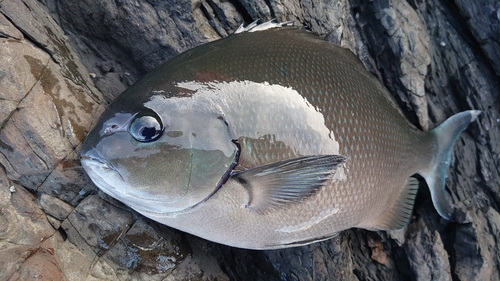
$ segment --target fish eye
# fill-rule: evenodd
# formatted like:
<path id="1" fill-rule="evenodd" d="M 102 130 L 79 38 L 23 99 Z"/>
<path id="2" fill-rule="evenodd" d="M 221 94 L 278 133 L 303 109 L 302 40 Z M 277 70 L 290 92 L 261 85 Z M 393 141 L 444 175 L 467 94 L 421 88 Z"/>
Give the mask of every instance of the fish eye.
<path id="1" fill-rule="evenodd" d="M 133 138 L 140 142 L 149 142 L 157 140 L 162 134 L 164 130 L 163 122 L 156 112 L 150 109 L 145 109 L 135 115 L 132 121 L 129 126 L 128 132 L 132 135 Z"/>

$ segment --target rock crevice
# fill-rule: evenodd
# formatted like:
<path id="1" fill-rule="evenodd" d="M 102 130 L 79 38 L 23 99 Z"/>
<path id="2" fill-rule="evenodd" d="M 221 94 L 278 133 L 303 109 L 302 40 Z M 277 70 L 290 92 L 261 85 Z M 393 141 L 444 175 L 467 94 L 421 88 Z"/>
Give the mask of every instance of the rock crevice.
<path id="1" fill-rule="evenodd" d="M 61 280 L 345 280 L 496 280 L 500 274 L 500 251 L 497 246 L 500 236 L 500 82 L 500 4 L 490 0 L 457 0 L 453 3 L 439 0 L 310 1 L 282 0 L 240 1 L 236 0 L 144 1 L 3 0 L 0 4 L 0 166 L 0 279 L 24 279 L 28 277 Z M 330 240 L 302 247 L 272 251 L 249 251 L 215 244 L 155 223 L 142 217 L 129 208 L 98 191 L 81 168 L 76 152 L 87 133 L 110 101 L 147 72 L 179 53 L 195 46 L 227 36 L 243 23 L 273 19 L 301 24 L 331 41 L 353 51 L 373 74 L 386 86 L 411 122 L 424 129 L 432 129 L 454 113 L 469 109 L 481 109 L 482 115 L 461 136 L 455 148 L 447 182 L 448 198 L 457 208 L 458 222 L 444 222 L 434 210 L 425 186 L 421 186 L 411 223 L 403 231 L 373 232 L 357 229 L 349 230 Z"/>

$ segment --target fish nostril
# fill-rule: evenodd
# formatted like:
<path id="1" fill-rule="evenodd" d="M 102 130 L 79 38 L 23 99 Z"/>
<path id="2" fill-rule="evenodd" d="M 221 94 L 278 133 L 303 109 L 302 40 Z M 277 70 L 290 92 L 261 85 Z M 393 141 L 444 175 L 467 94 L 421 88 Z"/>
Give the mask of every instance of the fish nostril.
<path id="1" fill-rule="evenodd" d="M 117 130 L 118 132 L 119 126 L 115 124 L 112 125 L 107 127 L 103 130 L 103 135 L 107 136 L 112 134 L 116 132 Z"/>

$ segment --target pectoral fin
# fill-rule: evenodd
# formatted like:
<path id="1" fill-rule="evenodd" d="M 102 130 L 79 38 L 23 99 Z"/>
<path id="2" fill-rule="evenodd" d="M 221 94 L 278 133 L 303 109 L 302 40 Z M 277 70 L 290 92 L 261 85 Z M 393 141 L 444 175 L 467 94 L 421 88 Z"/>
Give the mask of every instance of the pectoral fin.
<path id="1" fill-rule="evenodd" d="M 338 168 L 346 162 L 348 158 L 341 155 L 322 155 L 320 156 L 305 156 L 281 161 L 249 169 L 244 171 L 231 173 L 231 177 L 241 183 L 249 192 L 249 201 L 247 205 L 248 208 L 260 212 L 283 207 L 290 203 L 299 202 L 314 194 L 322 188 L 332 177 Z"/>

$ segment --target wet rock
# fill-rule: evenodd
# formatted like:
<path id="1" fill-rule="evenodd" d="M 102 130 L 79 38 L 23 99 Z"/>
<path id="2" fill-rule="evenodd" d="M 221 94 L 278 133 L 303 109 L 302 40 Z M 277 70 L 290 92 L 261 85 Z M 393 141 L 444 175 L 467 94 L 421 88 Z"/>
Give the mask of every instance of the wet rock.
<path id="1" fill-rule="evenodd" d="M 125 90 L 127 85 L 132 84 L 126 82 L 125 78 L 128 74 L 124 73 L 109 72 L 97 77 L 94 80 L 95 85 L 100 91 L 104 93 L 104 96 L 107 102 L 111 102 L 115 97 Z"/>
<path id="2" fill-rule="evenodd" d="M 456 236 L 461 242 L 454 245 L 455 254 L 457 259 L 456 264 L 455 273 L 460 280 L 483 280 L 490 279 L 494 276 L 500 276 L 500 270 L 497 265 L 499 260 L 497 251 L 491 251 L 488 245 L 492 245 L 496 244 L 495 233 L 498 233 L 498 229 L 500 216 L 496 211 L 490 209 L 486 217 L 473 215 L 473 223 L 458 225 Z"/>
<path id="3" fill-rule="evenodd" d="M 472 34 L 484 53 L 488 58 L 497 75 L 500 76 L 500 3 L 493 1 L 481 1 L 459 0 L 455 2 L 464 18 Z"/>
<path id="4" fill-rule="evenodd" d="M 418 125 L 426 130 L 428 126 L 427 102 L 425 97 L 424 82 L 430 62 L 429 49 L 428 44 L 429 40 L 428 35 L 425 31 L 425 26 L 415 10 L 405 1 L 395 1 L 365 2 L 361 1 L 353 5 L 360 11 L 356 14 L 362 35 L 366 41 L 371 54 L 375 54 L 374 61 L 377 66 L 372 69 L 376 69 L 379 79 L 384 79 L 390 90 L 397 94 L 397 98 L 400 104 L 413 111 L 417 118 Z M 397 63 L 385 63 L 387 62 L 399 62 Z"/>
<path id="5" fill-rule="evenodd" d="M 81 202 L 61 225 L 67 235 L 68 239 L 58 252 L 61 257 L 63 270 L 70 280 L 80 280 L 84 275 L 89 280 L 97 279 L 116 280 L 161 280 L 180 277 L 187 279 L 199 278 L 201 280 L 211 279 L 218 277 L 225 281 L 225 274 L 221 272 L 214 257 L 208 256 L 201 251 L 196 246 L 194 251 L 180 232 L 144 219 L 140 219 L 133 222 L 134 216 L 130 213 L 116 207 L 94 195 L 91 195 Z M 80 267 L 75 266 L 75 262 L 84 262 Z M 207 269 L 206 264 L 214 266 Z"/>
<path id="6" fill-rule="evenodd" d="M 39 204 L 42 209 L 46 214 L 51 216 L 61 221 L 67 218 L 69 214 L 73 211 L 73 207 L 65 202 L 55 197 L 50 196 L 42 192 L 39 199 Z"/>
<path id="7" fill-rule="evenodd" d="M 439 233 L 437 230 L 431 231 L 429 228 L 424 226 L 424 222 L 420 220 L 413 224 L 409 228 L 406 235 L 406 242 L 404 246 L 409 258 L 409 265 L 415 275 L 415 280 L 452 280 L 448 254 L 445 249 Z"/>
<path id="8" fill-rule="evenodd" d="M 134 224 L 125 234 L 121 236 L 118 242 L 103 256 L 104 260 L 108 260 L 114 266 L 117 271 L 125 269 L 132 275 L 136 275 L 140 278 L 142 275 L 151 276 L 155 275 L 157 279 L 166 277 L 191 254 L 191 250 L 188 244 L 184 241 L 179 233 L 167 228 L 163 228 L 161 232 L 152 225 L 148 224 L 143 220 L 139 218 Z"/>
<path id="9" fill-rule="evenodd" d="M 61 262 L 61 268 L 64 273 L 67 280 L 118 280 L 118 279 L 109 265 L 102 261 L 97 259 L 90 259 L 73 244 L 68 239 L 59 245 L 57 252 Z"/>
<path id="10" fill-rule="evenodd" d="M 76 155 L 73 151 L 83 140 L 91 123 L 93 115 L 99 108 L 87 94 L 70 80 L 63 76 L 58 65 L 44 52 L 29 44 L 19 41 L 0 39 L 2 59 L 7 60 L 1 64 L 2 71 L 10 74 L 2 79 L 7 84 L 10 95 L 4 99 L 12 101 L 15 106 L 7 115 L 9 119 L 5 120 L 0 136 L 1 144 L 0 151 L 5 159 L 2 164 L 8 171 L 8 176 L 13 180 L 17 180 L 31 190 L 37 190 L 58 164 L 71 158 L 76 159 Z"/>
<path id="11" fill-rule="evenodd" d="M 84 197 L 95 191 L 95 189 L 91 184 L 90 180 L 83 169 L 80 164 L 78 155 L 73 151 L 57 164 L 43 182 L 37 189 L 36 191 L 56 197 L 74 206 L 84 199 Z"/>
<path id="12" fill-rule="evenodd" d="M 97 254 L 108 250 L 117 243 L 119 237 L 125 233 L 132 223 L 132 214 L 124 212 L 113 206 L 95 195 L 91 195 L 84 199 L 67 218 L 61 225 L 67 234 L 69 239 L 77 245 L 83 239 L 85 247 L 84 252 L 88 251 L 88 246 L 93 252 Z M 88 253 L 89 258 L 94 254 Z"/>
<path id="13" fill-rule="evenodd" d="M 121 70 L 120 89 L 130 86 L 130 82 L 136 80 L 161 62 L 186 49 L 191 48 L 207 40 L 203 34 L 196 28 L 196 23 L 193 17 L 192 8 L 193 4 L 189 1 L 172 2 L 168 1 L 144 2 L 121 1 L 105 0 L 96 5 L 93 1 L 58 1 L 57 6 L 57 11 L 60 16 L 62 26 L 75 35 L 71 39 L 79 48 L 80 54 L 87 69 L 101 77 L 105 75 L 99 66 L 105 62 L 119 66 Z M 99 89 L 106 96 L 119 94 L 117 92 L 109 93 L 109 83 L 100 83 Z M 125 77 L 125 73 L 132 77 L 131 81 Z"/>
<path id="14" fill-rule="evenodd" d="M 57 230 L 58 229 L 59 229 L 61 225 L 61 221 L 49 215 L 47 215 L 47 219 L 50 224 L 51 224 L 53 228 Z"/>
<path id="15" fill-rule="evenodd" d="M 500 237 L 500 155 L 499 36 L 499 6 L 495 2 L 460 0 L 452 2 L 430 0 L 416 1 L 296 1 L 292 0 L 246 1 L 201 0 L 187 1 L 68 1 L 2 0 L 0 4 L 0 182 L 0 252 L 11 259 L 0 259 L 0 279 L 45 275 L 54 279 L 83 280 L 239 280 L 247 278 L 269 280 L 429 280 L 496 280 L 500 274 L 500 253 L 496 243 Z M 457 223 L 439 219 L 422 185 L 411 223 L 404 230 L 387 232 L 349 230 L 330 240 L 303 247 L 273 251 L 250 251 L 218 245 L 151 222 L 119 203 L 98 192 L 80 167 L 77 154 L 79 145 L 108 102 L 144 74 L 166 59 L 195 46 L 231 34 L 242 21 L 267 20 L 273 18 L 305 25 L 327 39 L 353 51 L 388 88 L 412 123 L 423 128 L 433 128 L 454 112 L 474 108 L 484 113 L 460 138 L 455 148 L 447 184 L 449 199 L 455 206 Z M 25 189 L 38 193 L 39 201 Z M 48 260 L 52 265 L 42 266 Z"/>
<path id="16" fill-rule="evenodd" d="M 56 22 L 49 14 L 44 6 L 33 0 L 24 0 L 20 1 L 12 0 L 5 0 L 0 2 L 0 8 L 10 21 L 20 31 L 33 42 L 35 42 L 57 62 L 62 66 L 59 70 L 62 74 L 82 89 L 92 98 L 98 103 L 101 98 L 90 81 L 85 69 L 69 44 L 68 40 L 60 26 Z"/>
<path id="17" fill-rule="evenodd" d="M 64 275 L 61 270 L 59 261 L 54 249 L 56 249 L 63 238 L 53 229 L 47 220 L 45 215 L 38 205 L 33 195 L 29 193 L 26 189 L 18 185 L 11 185 L 5 174 L 0 170 L 0 269 L 0 280 L 27 280 L 35 278 L 43 278 L 49 280 L 64 280 Z M 10 188 L 10 186 L 15 186 L 15 188 Z"/>
<path id="18" fill-rule="evenodd" d="M 71 49 L 67 47 L 66 38 L 60 28 L 37 1 L 1 1 L 0 8 L 11 29 L 27 35 L 28 40 L 19 40 L 0 38 L 0 61 L 0 83 L 2 87 L 0 94 L 0 115 L 2 127 L 0 134 L 0 162 L 7 172 L 7 176 L 34 191 L 46 182 L 56 184 L 57 180 L 46 181 L 53 173 L 55 167 L 77 159 L 74 149 L 84 138 L 93 118 L 104 109 L 96 102 L 101 99 L 93 86 L 89 86 L 88 80 L 84 78 L 83 68 Z M 67 200 L 76 193 L 68 189 L 69 194 L 61 191 L 58 195 Z M 78 184 L 76 180 L 71 182 L 76 189 Z M 25 38 L 14 34 L 13 38 Z M 45 46 L 42 50 L 38 46 Z M 63 171 L 60 176 L 65 176 Z M 83 185 L 88 184 L 88 180 Z"/>
<path id="19" fill-rule="evenodd" d="M 238 12 L 232 2 L 213 0 L 212 1 L 202 2 L 200 4 L 200 9 L 202 10 L 204 19 L 202 17 L 202 21 L 208 20 L 210 24 L 220 37 L 225 37 L 229 35 L 226 28 L 230 27 L 230 30 L 234 30 L 244 21 L 242 16 Z M 224 20 L 220 23 L 219 19 Z"/>
<path id="20" fill-rule="evenodd" d="M 0 38 L 0 53 L 0 59 L 2 67 L 0 71 L 0 83 L 2 91 L 0 91 L 0 124 L 4 124 L 17 107 L 19 103 L 28 93 L 37 81 L 36 77 L 32 75 L 25 75 L 28 66 L 23 56 L 30 53 L 36 52 L 36 49 L 28 45 L 19 43 L 19 41 Z M 48 56 L 41 54 L 46 61 Z M 19 80 L 20 77 L 24 77 L 24 80 Z M 14 28 L 12 24 L 10 28 Z"/>
<path id="21" fill-rule="evenodd" d="M 0 37 L 12 38 L 15 39 L 19 40 L 23 39 L 23 36 L 21 32 L 2 14 L 0 14 Z"/>

